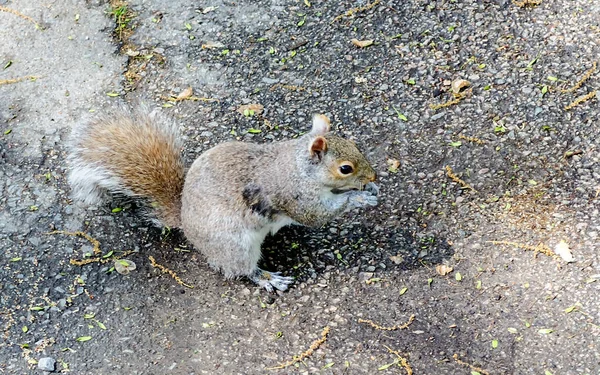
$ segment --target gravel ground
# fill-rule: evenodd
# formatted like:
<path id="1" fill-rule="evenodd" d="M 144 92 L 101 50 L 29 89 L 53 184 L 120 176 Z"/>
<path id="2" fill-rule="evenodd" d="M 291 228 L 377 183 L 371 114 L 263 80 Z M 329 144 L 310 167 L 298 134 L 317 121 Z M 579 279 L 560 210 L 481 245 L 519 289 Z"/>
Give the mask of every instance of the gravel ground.
<path id="1" fill-rule="evenodd" d="M 596 97 L 567 110 L 569 103 L 599 88 L 599 75 L 595 63 L 600 51 L 600 4 L 590 0 L 543 0 L 539 6 L 520 7 L 508 0 L 339 2 L 289 1 L 192 2 L 147 0 L 111 3 L 133 12 L 113 12 L 105 1 L 41 3 L 30 0 L 0 0 L 1 5 L 37 20 L 39 25 L 0 9 L 0 81 L 33 75 L 40 78 L 0 86 L 0 327 L 0 374 L 39 374 L 46 370 L 79 374 L 244 374 L 291 373 L 348 374 L 405 373 L 398 356 L 404 357 L 415 374 L 600 374 L 600 264 L 598 245 L 600 226 L 600 115 Z M 133 106 L 148 103 L 177 118 L 186 137 L 185 157 L 188 163 L 207 148 L 226 140 L 265 142 L 293 137 L 309 130 L 312 113 L 328 114 L 337 133 L 356 141 L 377 169 L 382 193 L 379 207 L 346 215 L 321 229 L 287 228 L 266 242 L 263 267 L 297 277 L 297 284 L 286 293 L 268 294 L 245 280 L 226 280 L 212 271 L 179 233 L 163 233 L 144 222 L 131 202 L 116 201 L 104 207 L 85 207 L 70 203 L 65 152 L 70 128 L 97 113 L 126 102 Z M 93 245 L 83 238 L 47 233 L 54 230 L 83 231 L 99 241 L 102 254 L 123 254 L 138 267 L 126 276 L 111 271 L 113 261 L 79 266 L 69 263 L 93 252 Z M 328 326 L 327 341 L 302 361 L 281 370 L 267 370 L 306 351 Z M 434 110 L 430 106 L 453 100 L 451 83 L 461 78 L 469 82 L 458 103 Z M 151 265 L 150 255 L 194 288 L 187 288 Z M 545 254 L 566 244 L 574 256 L 573 263 Z M 265 111 L 247 117 L 236 111 L 243 104 L 262 104 Z M 200 100 L 167 101 L 190 87 Z M 358 320 L 371 320 L 384 328 L 411 322 L 405 329 L 383 330 Z M 369 47 L 356 47 L 350 40 L 374 41 Z M 443 276 L 439 265 L 453 270 Z"/>

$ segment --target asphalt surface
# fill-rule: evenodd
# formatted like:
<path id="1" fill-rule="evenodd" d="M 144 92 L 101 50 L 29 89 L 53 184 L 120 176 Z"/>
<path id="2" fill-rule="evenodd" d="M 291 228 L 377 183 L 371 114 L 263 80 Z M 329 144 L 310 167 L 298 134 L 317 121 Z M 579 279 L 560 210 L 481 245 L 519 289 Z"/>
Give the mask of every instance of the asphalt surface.
<path id="1" fill-rule="evenodd" d="M 55 360 L 56 371 L 78 374 L 344 374 L 407 373 L 398 356 L 404 357 L 414 374 L 507 374 L 600 375 L 600 257 L 597 246 L 600 229 L 600 137 L 598 101 L 592 94 L 600 85 L 595 63 L 600 55 L 600 4 L 591 0 L 543 0 L 540 5 L 521 7 L 510 1 L 413 1 L 349 2 L 286 1 L 194 2 L 143 0 L 109 4 L 100 0 L 45 3 L 28 0 L 0 0 L 0 4 L 32 19 L 0 9 L 0 352 L 0 374 L 39 374 Z M 177 119 L 185 136 L 185 157 L 188 163 L 205 150 L 224 140 L 267 142 L 294 137 L 309 129 L 312 113 L 327 113 L 336 133 L 355 140 L 379 172 L 380 206 L 350 213 L 324 228 L 286 228 L 265 243 L 263 267 L 296 277 L 298 282 L 286 293 L 268 294 L 245 280 L 226 280 L 212 271 L 179 233 L 162 233 L 143 220 L 133 203 L 116 200 L 102 207 L 86 207 L 70 202 L 66 158 L 70 128 L 118 105 L 156 107 Z M 93 258 L 94 245 L 85 239 L 49 231 L 82 231 L 98 241 L 103 261 L 79 266 L 69 260 Z M 113 258 L 126 252 L 137 267 L 126 276 L 113 271 Z M 435 110 L 429 106 L 453 101 L 452 81 L 467 80 L 458 102 Z M 194 288 L 183 286 L 151 264 L 150 256 Z M 262 104 L 264 112 L 247 117 L 237 110 L 245 104 Z M 326 340 L 308 356 L 306 352 L 326 327 L 330 327 Z M 571 250 L 572 263 L 552 254 L 563 247 Z M 303 360 L 279 370 L 269 370 L 304 353 Z M 571 102 L 587 95 L 591 99 L 565 110 Z M 369 47 L 357 47 L 351 40 L 374 41 Z M 173 100 L 190 86 L 194 95 Z M 13 83 L 2 81 L 29 76 L 37 77 Z"/>

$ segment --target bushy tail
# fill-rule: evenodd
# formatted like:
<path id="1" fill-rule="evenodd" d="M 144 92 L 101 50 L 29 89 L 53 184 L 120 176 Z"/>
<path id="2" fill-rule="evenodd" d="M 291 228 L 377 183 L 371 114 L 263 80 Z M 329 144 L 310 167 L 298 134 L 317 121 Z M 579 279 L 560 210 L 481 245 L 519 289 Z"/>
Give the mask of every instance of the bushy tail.
<path id="1" fill-rule="evenodd" d="M 175 122 L 144 110 L 129 112 L 123 111 L 107 114 L 73 130 L 71 148 L 69 158 L 71 169 L 68 179 L 71 185 L 74 199 L 90 204 L 98 204 L 108 192 L 146 200 L 153 214 L 155 223 L 172 227 L 180 227 L 181 194 L 185 176 L 185 171 L 181 155 L 182 144 Z"/>

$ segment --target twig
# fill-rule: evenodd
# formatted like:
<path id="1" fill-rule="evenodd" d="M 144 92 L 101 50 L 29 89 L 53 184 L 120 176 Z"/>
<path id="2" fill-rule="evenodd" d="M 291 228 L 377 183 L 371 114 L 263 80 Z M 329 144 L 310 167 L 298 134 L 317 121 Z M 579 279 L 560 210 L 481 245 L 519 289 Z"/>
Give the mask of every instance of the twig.
<path id="1" fill-rule="evenodd" d="M 459 359 L 458 354 L 454 354 L 453 357 L 455 361 L 459 364 L 470 368 L 471 370 L 479 372 L 481 374 L 485 375 L 489 375 L 489 372 L 483 369 L 470 364 Z"/>
<path id="2" fill-rule="evenodd" d="M 298 356 L 294 356 L 293 359 L 274 367 L 268 368 L 266 370 L 271 370 L 282 369 L 290 366 L 298 362 L 311 355 L 317 349 L 327 340 L 327 336 L 330 331 L 329 325 L 322 330 L 321 338 L 313 342 L 309 348 L 309 349 L 302 353 Z"/>
<path id="3" fill-rule="evenodd" d="M 390 327 L 384 327 L 379 325 L 375 323 L 371 320 L 358 319 L 358 322 L 367 324 L 378 330 L 382 330 L 391 331 L 405 329 L 414 321 L 415 317 L 414 315 L 411 315 L 408 321 L 405 323 L 401 325 L 397 325 Z"/>
<path id="4" fill-rule="evenodd" d="M 94 247 L 93 251 L 96 255 L 101 253 L 100 246 L 100 242 L 89 235 L 83 232 L 79 231 L 75 232 L 59 231 L 53 231 L 45 234 L 51 235 L 58 234 L 62 234 L 70 236 L 77 236 L 82 237 L 88 240 Z"/>
<path id="5" fill-rule="evenodd" d="M 368 4 L 367 5 L 363 7 L 359 7 L 350 9 L 343 14 L 339 15 L 333 19 L 331 23 L 333 23 L 345 17 L 349 17 L 357 13 L 366 11 L 374 7 L 382 1 L 380 0 L 376 0 L 372 3 Z"/>
<path id="6" fill-rule="evenodd" d="M 596 71 L 597 66 L 597 62 L 593 62 L 592 68 L 590 68 L 576 84 L 570 88 L 569 89 L 561 90 L 561 93 L 566 93 L 573 92 L 580 88 L 584 82 L 590 78 L 592 74 Z"/>
<path id="7" fill-rule="evenodd" d="M 595 97 L 596 95 L 596 90 L 593 91 L 583 96 L 581 96 L 577 98 L 571 103 L 564 108 L 565 110 L 569 110 L 580 104 L 589 100 Z"/>
<path id="8" fill-rule="evenodd" d="M 554 258 L 559 258 L 549 247 L 544 244 L 540 242 L 537 246 L 533 246 L 525 244 L 515 242 L 505 241 L 487 241 L 487 243 L 498 245 L 507 245 L 516 247 L 524 250 L 533 251 L 536 253 L 541 253 Z"/>
<path id="9" fill-rule="evenodd" d="M 152 266 L 159 269 L 164 273 L 168 273 L 177 283 L 183 286 L 187 287 L 191 289 L 193 288 L 193 286 L 185 283 L 175 272 L 171 270 L 166 267 L 159 264 L 155 261 L 154 257 L 150 256 L 148 257 L 150 261 Z"/>
<path id="10" fill-rule="evenodd" d="M 41 77 L 37 76 L 25 76 L 23 77 L 16 78 L 14 79 L 0 80 L 0 86 L 8 84 L 12 84 L 20 82 L 26 80 L 35 80 Z"/>
<path id="11" fill-rule="evenodd" d="M 542 0 L 513 0 L 513 3 L 518 6 L 522 8 L 529 6 L 533 7 L 534 6 L 540 5 L 542 2 Z"/>
<path id="12" fill-rule="evenodd" d="M 432 110 L 436 110 L 441 108 L 445 108 L 455 104 L 457 104 L 465 97 L 463 96 L 456 96 L 455 99 L 439 104 L 430 104 L 429 106 Z"/>
<path id="13" fill-rule="evenodd" d="M 389 347 L 385 345 L 383 345 L 384 347 L 388 349 L 389 352 L 395 354 L 397 357 L 397 362 L 400 362 L 400 365 L 406 370 L 407 374 L 408 375 L 412 375 L 413 371 L 406 358 L 402 357 L 399 353 L 398 351 L 394 350 Z"/>
<path id="14" fill-rule="evenodd" d="M 40 28 L 39 24 L 34 19 L 19 12 L 13 9 L 8 8 L 1 6 L 0 7 L 0 11 L 5 12 L 11 13 L 34 24 L 36 28 Z"/>
<path id="15" fill-rule="evenodd" d="M 477 191 L 471 186 L 461 179 L 455 174 L 450 166 L 446 166 L 445 168 L 447 173 L 447 176 L 453 181 L 457 183 L 463 187 L 464 188 L 470 189 L 475 192 Z"/>
<path id="16" fill-rule="evenodd" d="M 474 143 L 481 145 L 483 145 L 486 143 L 485 141 L 475 137 L 466 136 L 461 134 L 458 137 L 461 139 Z"/>

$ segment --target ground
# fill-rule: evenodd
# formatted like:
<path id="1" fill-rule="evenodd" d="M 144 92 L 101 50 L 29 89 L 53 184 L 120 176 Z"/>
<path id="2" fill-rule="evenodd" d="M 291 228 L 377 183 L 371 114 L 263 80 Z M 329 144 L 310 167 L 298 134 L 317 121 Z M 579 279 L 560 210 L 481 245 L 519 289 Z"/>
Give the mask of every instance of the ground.
<path id="1" fill-rule="evenodd" d="M 600 228 L 600 113 L 594 91 L 599 85 L 600 4 L 591 0 L 550 0 L 515 2 L 504 0 L 277 1 L 199 2 L 145 0 L 40 2 L 31 0 L 0 0 L 0 326 L 0 374 L 38 374 L 40 358 L 55 358 L 57 371 L 78 374 L 339 374 L 408 373 L 409 366 L 415 374 L 600 374 L 600 265 L 598 239 Z M 177 232 L 163 232 L 147 223 L 131 203 L 117 201 L 95 208 L 71 202 L 66 158 L 70 128 L 123 103 L 152 106 L 177 119 L 185 136 L 186 163 L 221 141 L 271 142 L 296 136 L 309 129 L 312 114 L 327 113 L 337 134 L 355 140 L 379 173 L 380 206 L 350 213 L 321 229 L 287 228 L 266 242 L 263 266 L 298 278 L 289 292 L 270 294 L 243 280 L 223 280 Z M 49 231 L 81 231 L 99 241 L 102 261 L 79 266 L 69 260 L 93 258 L 94 244 L 85 239 Z M 125 253 L 137 267 L 126 276 L 113 271 L 114 258 Z M 190 289 L 152 265 L 149 257 L 176 273 Z M 455 99 L 450 85 L 460 79 L 470 82 Z M 575 259 L 569 263 L 553 252 L 568 247 Z M 261 104 L 265 111 L 237 111 L 244 104 Z M 282 369 L 270 369 L 304 353 L 302 360 Z M 309 352 L 328 326 L 326 340 Z M 374 42 L 361 48 L 350 40 Z M 585 95 L 589 100 L 568 106 Z"/>

